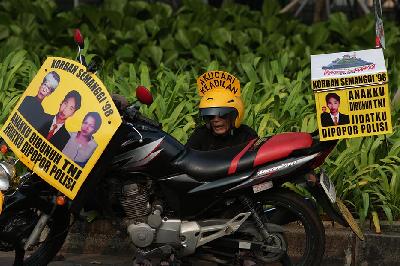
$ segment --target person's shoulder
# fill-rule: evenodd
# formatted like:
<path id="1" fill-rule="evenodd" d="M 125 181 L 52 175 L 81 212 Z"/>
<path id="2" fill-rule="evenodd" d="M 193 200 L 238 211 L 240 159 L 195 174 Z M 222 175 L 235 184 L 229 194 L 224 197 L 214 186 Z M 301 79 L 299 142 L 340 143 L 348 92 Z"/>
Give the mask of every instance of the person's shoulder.
<path id="1" fill-rule="evenodd" d="M 43 119 L 47 121 L 48 122 L 52 122 L 55 116 L 56 115 L 52 115 L 50 114 L 44 113 L 43 115 Z"/>
<path id="2" fill-rule="evenodd" d="M 341 113 L 340 112 L 340 116 L 347 117 L 349 117 L 349 115 Z"/>
<path id="3" fill-rule="evenodd" d="M 202 135 L 203 134 L 209 134 L 210 132 L 210 131 L 205 125 L 201 125 L 201 126 L 196 127 L 193 132 L 192 135 L 198 134 Z"/>
<path id="4" fill-rule="evenodd" d="M 327 112 L 322 112 L 321 115 L 321 117 L 325 118 L 329 118 L 330 116 L 331 115 Z"/>
<path id="5" fill-rule="evenodd" d="M 193 132 L 188 139 L 186 145 L 184 146 L 194 149 L 200 149 L 201 146 L 205 139 L 206 141 L 210 135 L 210 131 L 211 132 L 205 125 L 203 125 L 195 128 Z"/>
<path id="6" fill-rule="evenodd" d="M 253 135 L 257 137 L 258 136 L 255 130 L 247 125 L 243 124 L 238 128 L 239 131 L 247 133 L 251 135 Z"/>
<path id="7" fill-rule="evenodd" d="M 26 96 L 22 101 L 22 102 L 19 108 L 21 109 L 21 107 L 25 107 L 34 103 L 35 101 L 35 97 L 30 96 Z"/>
<path id="8" fill-rule="evenodd" d="M 32 96 L 27 96 L 22 100 L 25 101 L 32 101 L 36 100 L 36 97 Z"/>
<path id="9" fill-rule="evenodd" d="M 94 151 L 96 149 L 98 145 L 94 139 L 93 136 L 92 138 L 88 143 L 88 148 L 90 151 Z"/>
<path id="10" fill-rule="evenodd" d="M 346 122 L 344 123 L 349 123 L 350 122 L 350 118 L 349 115 L 344 114 L 340 113 L 339 119 L 343 119 L 341 120 Z"/>
<path id="11" fill-rule="evenodd" d="M 241 124 L 239 128 L 239 129 L 244 130 L 253 130 L 251 127 L 245 124 Z"/>

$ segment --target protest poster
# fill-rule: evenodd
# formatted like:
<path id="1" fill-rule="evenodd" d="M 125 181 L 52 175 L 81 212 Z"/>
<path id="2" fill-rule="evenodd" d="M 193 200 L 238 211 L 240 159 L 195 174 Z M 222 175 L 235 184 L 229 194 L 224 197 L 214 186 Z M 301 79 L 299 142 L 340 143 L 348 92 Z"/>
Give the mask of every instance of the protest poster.
<path id="1" fill-rule="evenodd" d="M 382 49 L 370 49 L 366 50 L 328 54 L 314 55 L 311 56 L 311 66 L 312 70 L 311 77 L 312 88 L 314 92 L 320 138 L 322 141 L 328 140 L 359 137 L 392 133 L 391 115 L 388 85 L 388 76 L 383 55 Z"/>
<path id="2" fill-rule="evenodd" d="M 93 73 L 87 72 L 86 67 L 72 60 L 56 57 L 48 57 L 23 94 L 0 131 L 0 135 L 12 149 L 18 158 L 29 168 L 51 185 L 71 199 L 75 197 L 85 179 L 106 147 L 109 141 L 122 122 L 119 114 L 107 90 L 101 81 Z"/>

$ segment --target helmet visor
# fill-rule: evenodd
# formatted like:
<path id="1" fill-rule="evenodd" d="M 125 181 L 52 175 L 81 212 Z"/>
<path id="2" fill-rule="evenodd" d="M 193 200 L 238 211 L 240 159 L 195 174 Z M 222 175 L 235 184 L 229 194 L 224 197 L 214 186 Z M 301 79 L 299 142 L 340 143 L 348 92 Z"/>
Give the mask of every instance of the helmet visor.
<path id="1" fill-rule="evenodd" d="M 200 114 L 204 119 L 208 121 L 215 117 L 216 116 L 226 119 L 232 116 L 237 115 L 237 112 L 235 108 L 229 107 L 212 107 L 208 108 L 204 108 L 200 109 Z"/>

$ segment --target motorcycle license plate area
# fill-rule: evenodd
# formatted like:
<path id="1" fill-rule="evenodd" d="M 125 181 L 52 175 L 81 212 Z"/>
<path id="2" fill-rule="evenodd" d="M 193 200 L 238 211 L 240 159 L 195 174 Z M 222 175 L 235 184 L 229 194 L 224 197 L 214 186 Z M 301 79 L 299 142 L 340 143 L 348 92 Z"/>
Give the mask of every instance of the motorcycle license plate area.
<path id="1" fill-rule="evenodd" d="M 24 164 L 51 185 L 71 199 L 75 197 L 81 186 L 118 128 L 122 122 L 119 114 L 106 88 L 96 75 L 87 71 L 85 66 L 73 60 L 57 57 L 48 57 L 21 97 L 2 128 L 0 134 L 16 155 Z"/>
<path id="2" fill-rule="evenodd" d="M 321 171 L 319 182 L 325 193 L 331 202 L 331 203 L 335 203 L 336 201 L 336 192 L 334 184 L 331 181 L 324 171 Z"/>
<path id="3" fill-rule="evenodd" d="M 253 186 L 253 190 L 254 194 L 259 193 L 259 192 L 267 190 L 273 187 L 273 185 L 272 181 L 267 181 L 269 182 L 264 182 L 260 184 L 255 185 Z"/>
<path id="4" fill-rule="evenodd" d="M 352 230 L 361 240 L 365 240 L 364 234 L 363 233 L 357 222 L 354 218 L 351 213 L 342 201 L 338 198 L 337 199 L 336 206 L 337 206 L 339 211 L 342 216 L 346 221 Z"/>
<path id="5" fill-rule="evenodd" d="M 334 204 L 341 215 L 346 221 L 352 230 L 361 240 L 365 239 L 362 231 L 357 222 L 354 218 L 351 213 L 345 205 L 340 199 L 336 197 L 336 191 L 334 185 L 324 171 L 321 171 L 319 182 L 325 193 L 328 197 L 332 204 Z"/>

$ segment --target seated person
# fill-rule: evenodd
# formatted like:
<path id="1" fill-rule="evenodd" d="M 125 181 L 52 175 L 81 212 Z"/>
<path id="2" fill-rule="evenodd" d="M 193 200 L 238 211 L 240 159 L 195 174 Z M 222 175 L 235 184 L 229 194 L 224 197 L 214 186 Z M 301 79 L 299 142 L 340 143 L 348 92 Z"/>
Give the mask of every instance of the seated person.
<path id="1" fill-rule="evenodd" d="M 222 87 L 218 87 L 209 90 L 203 94 L 199 107 L 200 115 L 205 122 L 205 124 L 196 128 L 192 135 L 190 136 L 186 146 L 193 149 L 205 151 L 210 150 L 215 150 L 237 145 L 248 141 L 257 138 L 257 134 L 253 129 L 246 125 L 241 125 L 244 111 L 244 106 L 240 96 L 236 95 L 231 91 Z"/>

